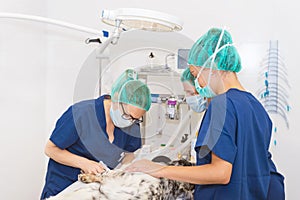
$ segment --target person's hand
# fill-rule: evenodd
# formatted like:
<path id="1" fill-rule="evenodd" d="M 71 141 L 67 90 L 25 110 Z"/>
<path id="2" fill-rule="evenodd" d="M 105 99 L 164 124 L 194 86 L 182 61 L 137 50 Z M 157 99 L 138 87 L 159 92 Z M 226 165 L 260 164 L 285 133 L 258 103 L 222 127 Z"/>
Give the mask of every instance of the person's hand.
<path id="1" fill-rule="evenodd" d="M 166 167 L 166 166 L 160 164 L 144 159 L 133 162 L 132 164 L 127 167 L 126 167 L 125 171 L 132 172 L 141 172 L 146 173 L 157 178 L 161 177 L 163 176 L 162 171 L 162 169 Z"/>
<path id="2" fill-rule="evenodd" d="M 81 165 L 81 167 L 80 167 L 83 172 L 89 174 L 98 174 L 104 172 L 105 170 L 104 166 L 101 166 L 103 165 L 95 161 L 91 160 L 85 159 L 83 163 Z"/>

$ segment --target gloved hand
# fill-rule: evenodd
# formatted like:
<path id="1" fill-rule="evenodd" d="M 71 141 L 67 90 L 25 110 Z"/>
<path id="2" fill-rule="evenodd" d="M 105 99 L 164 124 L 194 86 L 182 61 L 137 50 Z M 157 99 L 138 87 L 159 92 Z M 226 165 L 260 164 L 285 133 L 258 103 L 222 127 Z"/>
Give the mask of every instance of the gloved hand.
<path id="1" fill-rule="evenodd" d="M 149 160 L 143 159 L 134 162 L 128 166 L 125 170 L 125 171 L 132 172 L 141 172 L 146 173 L 154 177 L 158 178 L 163 176 L 162 171 L 163 168 L 168 167 L 151 161 Z"/>
<path id="2" fill-rule="evenodd" d="M 81 163 L 81 167 L 80 167 L 83 172 L 89 174 L 100 174 L 104 172 L 105 171 L 105 167 L 100 163 L 96 162 L 92 160 L 84 159 L 84 162 Z"/>

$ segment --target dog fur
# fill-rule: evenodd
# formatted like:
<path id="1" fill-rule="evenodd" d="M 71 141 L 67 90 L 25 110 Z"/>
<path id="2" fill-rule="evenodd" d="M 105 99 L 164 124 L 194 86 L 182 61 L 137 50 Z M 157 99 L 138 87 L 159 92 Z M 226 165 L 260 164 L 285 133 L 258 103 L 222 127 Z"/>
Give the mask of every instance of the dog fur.
<path id="1" fill-rule="evenodd" d="M 81 191 L 79 190 L 73 192 L 73 194 L 68 194 L 64 196 L 51 197 L 49 200 L 65 200 L 70 199 L 74 200 L 78 199 L 83 200 L 116 200 L 120 199 L 125 200 L 174 200 L 178 199 L 191 200 L 193 199 L 194 185 L 192 184 L 181 182 L 163 178 L 155 178 L 147 174 L 134 172 L 125 172 L 121 170 L 110 170 L 100 175 L 84 174 L 78 174 L 78 180 L 80 181 L 89 184 L 90 186 Z M 181 166 L 191 166 L 192 164 L 185 160 L 178 160 L 170 163 L 170 165 Z"/>

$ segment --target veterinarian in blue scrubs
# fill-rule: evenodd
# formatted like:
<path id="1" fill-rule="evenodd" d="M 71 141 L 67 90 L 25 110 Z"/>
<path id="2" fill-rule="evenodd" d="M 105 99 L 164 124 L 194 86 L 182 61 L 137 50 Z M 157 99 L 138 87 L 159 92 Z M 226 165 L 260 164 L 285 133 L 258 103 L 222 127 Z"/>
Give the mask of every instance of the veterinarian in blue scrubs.
<path id="1" fill-rule="evenodd" d="M 200 127 L 195 149 L 197 153 L 197 166 L 189 167 L 182 167 L 174 166 L 162 167 L 161 165 L 145 160 L 137 161 L 127 168 L 130 171 L 142 171 L 156 177 L 163 177 L 197 184 L 194 193 L 194 199 L 217 200 L 281 200 L 285 199 L 284 185 L 284 177 L 277 170 L 271 158 L 269 150 L 268 152 L 272 130 L 272 123 L 267 113 L 259 101 L 250 93 L 245 90 L 238 79 L 236 73 L 241 70 L 241 65 L 240 58 L 236 49 L 233 45 L 232 38 L 228 31 L 216 28 L 212 28 L 197 41 L 190 50 L 188 61 L 190 67 L 197 67 L 200 69 L 196 78 L 195 85 L 200 96 L 212 99 L 204 116 Z"/>
<path id="2" fill-rule="evenodd" d="M 60 118 L 57 122 L 54 130 L 46 146 L 45 151 L 46 155 L 50 157 L 46 177 L 46 182 L 41 197 L 43 199 L 54 196 L 76 181 L 81 170 L 86 173 L 91 173 L 95 174 L 103 172 L 104 168 L 99 162 L 100 160 L 110 168 L 116 167 L 126 152 L 133 152 L 141 147 L 140 129 L 139 124 L 142 120 L 142 116 L 149 110 L 151 103 L 151 97 L 149 89 L 146 85 L 137 79 L 137 73 L 133 70 L 126 70 L 116 81 L 113 85 L 111 95 L 105 95 L 93 100 L 88 100 L 77 103 L 70 107 Z"/>

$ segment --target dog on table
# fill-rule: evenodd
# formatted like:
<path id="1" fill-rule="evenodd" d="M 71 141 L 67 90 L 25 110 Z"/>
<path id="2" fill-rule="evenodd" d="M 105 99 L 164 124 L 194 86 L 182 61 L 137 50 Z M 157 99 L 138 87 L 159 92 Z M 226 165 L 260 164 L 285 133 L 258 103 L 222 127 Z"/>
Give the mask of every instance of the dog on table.
<path id="1" fill-rule="evenodd" d="M 83 200 L 117 200 L 115 199 L 129 200 L 193 200 L 194 186 L 193 184 L 162 178 L 155 178 L 147 174 L 136 172 L 126 172 L 117 168 L 116 170 L 109 170 L 99 175 L 87 174 L 82 173 L 78 175 L 78 180 L 88 184 L 71 192 L 63 194 L 59 194 L 56 196 L 46 200 L 74 200 L 78 199 Z M 179 166 L 190 166 L 194 165 L 187 161 L 182 159 L 182 160 L 173 161 L 168 165 Z"/>
<path id="2" fill-rule="evenodd" d="M 85 183 L 98 182 L 100 183 L 99 192 L 99 199 L 112 199 L 110 200 L 119 199 L 129 199 L 127 200 L 142 199 L 161 200 L 163 199 L 168 200 L 183 199 L 187 200 L 193 198 L 194 185 L 189 183 L 181 182 L 163 178 L 158 179 L 146 174 L 142 173 L 125 172 L 123 171 L 113 170 L 105 173 L 100 176 L 93 175 L 89 174 L 79 174 L 79 180 Z M 178 160 L 170 163 L 170 165 L 177 166 L 192 166 L 192 164 L 185 160 Z"/>
<path id="3" fill-rule="evenodd" d="M 60 200 L 75 199 L 82 200 L 115 200 L 119 199 L 126 200 L 193 200 L 194 185 L 193 184 L 162 178 L 155 178 L 147 174 L 134 172 L 126 172 L 116 169 L 118 170 L 109 170 L 99 175 L 87 174 L 82 173 L 78 175 L 78 180 L 91 186 L 81 191 L 77 190 L 72 194 L 67 194 L 67 196 L 61 196 L 58 198 L 53 197 L 48 200 Z M 192 164 L 185 160 L 178 160 L 170 163 L 169 165 L 178 166 L 192 166 Z"/>

